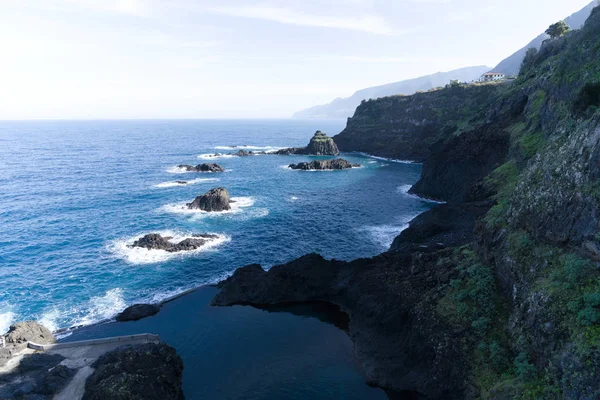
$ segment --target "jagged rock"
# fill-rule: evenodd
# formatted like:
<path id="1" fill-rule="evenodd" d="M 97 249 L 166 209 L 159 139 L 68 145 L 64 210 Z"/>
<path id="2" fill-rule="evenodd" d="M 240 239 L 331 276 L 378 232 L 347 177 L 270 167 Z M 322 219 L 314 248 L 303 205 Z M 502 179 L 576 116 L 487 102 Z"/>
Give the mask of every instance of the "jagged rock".
<path id="1" fill-rule="evenodd" d="M 160 310 L 160 306 L 155 304 L 136 304 L 126 308 L 126 309 L 117 315 L 116 320 L 120 322 L 131 321 L 136 321 L 143 318 L 157 314 Z"/>
<path id="2" fill-rule="evenodd" d="M 184 169 L 189 172 L 224 172 L 224 170 L 220 165 L 213 163 L 204 163 L 195 166 L 187 165 L 179 165 L 178 168 L 183 169 Z"/>
<path id="3" fill-rule="evenodd" d="M 356 168 L 360 167 L 360 164 L 352 164 L 346 160 L 342 159 L 336 159 L 332 160 L 315 160 L 311 162 L 304 162 L 296 164 L 290 164 L 289 168 L 297 170 L 340 170 L 345 169 Z"/>
<path id="4" fill-rule="evenodd" d="M 86 382 L 83 400 L 103 400 L 107 399 L 120 400 L 180 400 L 184 399 L 182 383 L 183 362 L 174 349 L 163 343 L 121 347 L 100 357 L 92 366 L 95 370 Z"/>
<path id="5" fill-rule="evenodd" d="M 171 243 L 172 237 L 163 237 L 157 233 L 150 233 L 135 241 L 130 247 L 139 247 L 151 250 L 163 250 L 169 252 L 189 251 L 197 249 L 205 245 L 209 240 L 218 238 L 218 235 L 206 234 L 194 234 L 192 238 L 187 238 L 177 243 Z"/>
<path id="6" fill-rule="evenodd" d="M 307 147 L 299 148 L 289 148 L 278 150 L 273 154 L 284 155 L 300 154 L 305 155 L 328 155 L 335 156 L 339 155 L 339 150 L 334 140 L 321 131 L 317 131 L 311 139 Z"/>
<path id="7" fill-rule="evenodd" d="M 181 185 L 185 185 L 189 183 L 186 181 L 181 181 L 179 180 L 174 182 Z"/>
<path id="8" fill-rule="evenodd" d="M 7 345 L 15 344 L 13 345 L 22 344 L 28 342 L 33 342 L 39 344 L 47 344 L 54 343 L 56 340 L 53 334 L 45 327 L 35 321 L 27 321 L 25 322 L 21 322 L 11 325 L 5 337 Z"/>
<path id="9" fill-rule="evenodd" d="M 229 210 L 231 209 L 229 195 L 228 191 L 224 188 L 213 188 L 206 193 L 195 198 L 193 202 L 187 204 L 188 209 L 198 209 L 210 212 L 219 212 Z"/>

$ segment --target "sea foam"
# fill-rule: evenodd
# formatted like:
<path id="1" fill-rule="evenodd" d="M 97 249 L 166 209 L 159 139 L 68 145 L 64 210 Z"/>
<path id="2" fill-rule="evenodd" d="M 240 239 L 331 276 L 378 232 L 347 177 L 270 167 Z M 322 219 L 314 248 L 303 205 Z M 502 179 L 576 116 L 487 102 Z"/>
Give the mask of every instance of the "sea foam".
<path id="1" fill-rule="evenodd" d="M 6 311 L 8 312 L 4 312 L 0 313 L 0 334 L 2 334 L 6 333 L 9 329 L 11 324 L 13 324 L 16 316 L 16 314 L 11 311 Z"/>
<path id="2" fill-rule="evenodd" d="M 410 188 L 411 189 L 412 185 L 402 185 L 397 188 L 397 192 L 403 195 L 426 202 L 438 204 L 444 204 L 446 203 L 442 201 L 438 201 L 421 197 L 417 195 L 409 193 Z"/>
<path id="3" fill-rule="evenodd" d="M 191 180 L 187 181 L 184 181 L 187 183 L 179 183 L 175 181 L 164 182 L 159 184 L 153 185 L 153 187 L 158 188 L 166 188 L 184 186 L 194 185 L 199 183 L 208 182 L 216 182 L 220 180 L 221 179 L 215 178 L 198 178 L 196 179 Z"/>

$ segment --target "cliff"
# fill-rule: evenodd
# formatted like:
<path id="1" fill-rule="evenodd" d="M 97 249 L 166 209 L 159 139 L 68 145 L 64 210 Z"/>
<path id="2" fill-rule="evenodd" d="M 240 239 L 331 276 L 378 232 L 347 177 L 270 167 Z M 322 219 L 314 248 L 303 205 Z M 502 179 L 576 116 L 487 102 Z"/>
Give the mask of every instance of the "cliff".
<path id="1" fill-rule="evenodd" d="M 358 151 L 384 157 L 421 162 L 428 158 L 435 143 L 459 130 L 467 128 L 470 120 L 477 119 L 477 115 L 485 109 L 485 105 L 490 102 L 501 85 L 494 84 L 460 86 L 407 96 L 393 96 L 363 102 L 357 109 L 353 117 L 348 119 L 346 128 L 333 138 L 341 151 Z"/>
<path id="2" fill-rule="evenodd" d="M 424 161 L 422 177 L 411 192 L 448 201 L 413 220 L 385 254 L 348 263 L 308 256 L 265 272 L 258 266 L 244 267 L 223 283 L 214 304 L 264 304 L 323 301 L 339 305 L 350 317 L 349 333 L 355 344 L 356 355 L 364 367 L 370 383 L 419 398 L 492 398 L 596 399 L 600 394 L 600 9 L 595 7 L 583 29 L 545 43 L 538 53 L 525 61 L 518 80 L 506 86 L 454 88 L 406 97 L 395 97 L 363 103 L 342 134 L 335 138 L 340 148 Z"/>

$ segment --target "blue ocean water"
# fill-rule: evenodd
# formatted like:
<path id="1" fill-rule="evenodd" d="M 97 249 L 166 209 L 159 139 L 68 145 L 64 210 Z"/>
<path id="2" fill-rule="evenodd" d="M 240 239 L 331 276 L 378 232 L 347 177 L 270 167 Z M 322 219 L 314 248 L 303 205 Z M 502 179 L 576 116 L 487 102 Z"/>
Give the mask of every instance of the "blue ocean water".
<path id="1" fill-rule="evenodd" d="M 283 168 L 289 163 L 312 159 L 304 156 L 266 156 L 209 158 L 226 168 L 226 173 L 180 173 L 174 167 L 180 163 L 195 164 L 208 161 L 207 154 L 237 151 L 226 147 L 244 145 L 266 150 L 279 147 L 304 146 L 317 128 L 333 136 L 344 127 L 339 122 L 281 120 L 258 121 L 60 121 L 0 122 L 0 316 L 0 331 L 4 331 L 12 321 L 36 318 L 52 329 L 90 323 L 109 318 L 133 302 L 157 301 L 192 287 L 216 282 L 239 267 L 251 263 L 273 266 L 310 252 L 318 252 L 326 257 L 346 260 L 377 254 L 385 250 L 410 219 L 431 205 L 406 194 L 406 189 L 419 178 L 420 166 L 379 160 L 356 154 L 342 154 L 349 161 L 362 164 L 364 168 L 331 172 L 302 172 Z M 198 233 L 218 233 L 222 239 L 211 248 L 185 255 L 132 249 L 125 246 L 141 235 L 161 231 L 178 237 Z M 212 188 L 224 186 L 237 201 L 232 212 L 216 215 L 182 212 L 180 206 Z M 186 186 L 175 184 L 176 179 L 190 181 Z"/>

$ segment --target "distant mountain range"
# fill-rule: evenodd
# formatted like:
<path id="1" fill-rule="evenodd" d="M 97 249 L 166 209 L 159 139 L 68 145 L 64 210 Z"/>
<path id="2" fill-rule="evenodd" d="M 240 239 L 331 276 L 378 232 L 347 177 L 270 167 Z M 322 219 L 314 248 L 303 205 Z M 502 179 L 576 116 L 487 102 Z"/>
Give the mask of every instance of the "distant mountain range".
<path id="1" fill-rule="evenodd" d="M 491 67 L 481 66 L 463 68 L 447 72 L 441 72 L 417 78 L 359 90 L 349 97 L 345 98 L 338 98 L 328 104 L 316 106 L 294 113 L 293 118 L 318 119 L 344 119 L 352 116 L 362 100 L 402 94 L 409 95 L 421 90 L 427 90 L 447 84 L 450 80 L 471 81 L 477 79 L 484 73 L 490 71 Z M 539 48 L 543 41 L 549 37 L 544 33 L 537 37 L 524 47 L 499 63 L 492 71 L 501 72 L 507 75 L 517 75 L 526 52 L 531 47 Z M 572 29 L 578 29 L 582 27 L 596 5 L 598 1 L 594 0 L 587 6 L 564 20 Z"/>
<path id="2" fill-rule="evenodd" d="M 475 67 L 469 67 L 446 72 L 439 72 L 435 74 L 360 90 L 355 93 L 350 97 L 346 98 L 339 98 L 328 104 L 313 107 L 297 112 L 292 116 L 295 118 L 303 118 L 344 119 L 353 115 L 356 108 L 363 99 L 377 98 L 386 96 L 402 94 L 409 95 L 421 90 L 427 90 L 448 84 L 450 80 L 471 81 L 478 78 L 484 73 L 490 70 L 490 67 L 484 66 L 479 66 Z"/>

